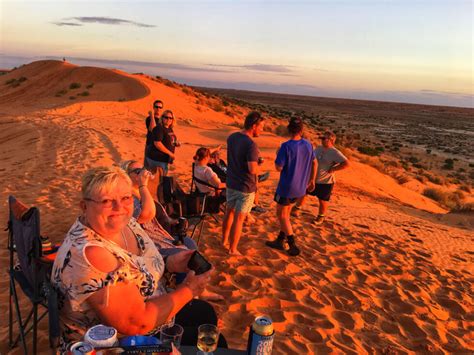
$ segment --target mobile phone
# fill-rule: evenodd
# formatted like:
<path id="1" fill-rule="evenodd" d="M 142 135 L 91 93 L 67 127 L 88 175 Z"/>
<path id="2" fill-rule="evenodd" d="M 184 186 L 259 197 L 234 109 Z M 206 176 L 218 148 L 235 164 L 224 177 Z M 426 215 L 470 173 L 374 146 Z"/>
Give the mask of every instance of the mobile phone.
<path id="1" fill-rule="evenodd" d="M 195 271 L 195 274 L 198 275 L 202 274 L 212 268 L 212 266 L 196 249 L 192 255 L 187 265 L 189 269 Z"/>

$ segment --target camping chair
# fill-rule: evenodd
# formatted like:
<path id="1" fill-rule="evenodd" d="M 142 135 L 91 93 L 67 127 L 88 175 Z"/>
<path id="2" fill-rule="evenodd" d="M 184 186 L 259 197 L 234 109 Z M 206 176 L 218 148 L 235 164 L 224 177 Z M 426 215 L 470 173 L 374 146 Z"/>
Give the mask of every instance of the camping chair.
<path id="1" fill-rule="evenodd" d="M 221 211 L 221 207 L 225 202 L 225 198 L 222 194 L 223 191 L 225 191 L 225 188 L 220 188 L 216 187 L 208 182 L 203 180 L 196 177 L 195 172 L 195 163 L 192 164 L 192 175 L 191 190 L 191 194 L 196 194 L 202 197 L 205 201 L 205 212 L 210 214 L 217 223 L 218 221 L 215 215 Z M 206 186 L 213 190 L 214 190 L 214 194 L 207 192 L 202 192 L 199 187 L 196 183 Z"/>
<path id="2" fill-rule="evenodd" d="M 40 235 L 40 225 L 39 210 L 35 207 L 28 208 L 12 196 L 9 196 L 8 246 L 9 254 L 9 276 L 10 280 L 9 309 L 9 347 L 13 348 L 21 341 L 24 355 L 28 353 L 27 348 L 26 336 L 31 331 L 33 335 L 33 354 L 37 354 L 37 325 L 49 312 L 49 336 L 50 348 L 56 349 L 59 339 L 59 316 L 57 300 L 57 294 L 51 285 L 49 280 L 52 262 L 43 256 L 42 245 L 42 239 Z M 26 318 L 22 317 L 17 290 L 17 284 L 28 298 L 32 305 L 31 310 Z M 18 336 L 13 340 L 13 334 L 14 310 L 19 330 Z M 39 305 L 45 309 L 43 313 L 38 316 Z M 15 254 L 19 264 L 15 265 Z"/>
<path id="3" fill-rule="evenodd" d="M 157 190 L 157 197 L 159 202 L 165 209 L 167 214 L 175 218 L 184 217 L 189 220 L 194 220 L 192 232 L 190 237 L 193 238 L 199 227 L 197 243 L 199 243 L 200 238 L 204 225 L 204 221 L 207 216 L 206 209 L 206 198 L 195 193 L 185 193 L 183 190 L 172 176 L 163 176 Z"/>

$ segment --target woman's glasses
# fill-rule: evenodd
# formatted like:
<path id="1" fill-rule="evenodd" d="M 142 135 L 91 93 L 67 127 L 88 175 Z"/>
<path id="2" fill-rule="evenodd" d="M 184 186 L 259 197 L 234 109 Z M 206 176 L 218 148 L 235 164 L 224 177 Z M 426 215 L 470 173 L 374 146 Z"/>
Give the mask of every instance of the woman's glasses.
<path id="1" fill-rule="evenodd" d="M 161 118 L 169 120 L 173 120 L 174 118 L 171 116 L 164 116 Z"/>
<path id="2" fill-rule="evenodd" d="M 93 202 L 99 204 L 102 208 L 106 208 L 107 209 L 112 208 L 114 203 L 117 205 L 119 204 L 122 205 L 130 205 L 133 201 L 133 197 L 130 195 L 126 196 L 124 196 L 119 199 L 121 200 L 113 199 L 109 199 L 97 200 L 90 198 L 84 198 L 84 200 Z"/>

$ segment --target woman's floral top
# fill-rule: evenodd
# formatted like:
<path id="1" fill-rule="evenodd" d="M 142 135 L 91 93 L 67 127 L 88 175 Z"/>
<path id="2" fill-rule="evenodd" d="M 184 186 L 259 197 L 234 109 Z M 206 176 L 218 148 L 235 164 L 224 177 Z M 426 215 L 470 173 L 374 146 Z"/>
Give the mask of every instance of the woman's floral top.
<path id="1" fill-rule="evenodd" d="M 62 332 L 62 345 L 82 339 L 87 329 L 101 322 L 87 302 L 89 296 L 105 287 L 111 286 L 123 282 L 134 283 L 144 300 L 164 294 L 166 290 L 160 281 L 164 272 L 164 261 L 152 241 L 133 217 L 127 226 L 134 233 L 141 255 L 132 254 L 115 243 L 102 237 L 90 228 L 83 225 L 78 218 L 67 234 L 65 239 L 58 252 L 54 264 L 51 278 L 53 284 L 58 289 L 60 297 L 59 305 L 61 318 Z M 89 262 L 85 256 L 85 246 L 99 246 L 111 252 L 121 264 L 116 270 L 107 273 L 96 269 Z"/>

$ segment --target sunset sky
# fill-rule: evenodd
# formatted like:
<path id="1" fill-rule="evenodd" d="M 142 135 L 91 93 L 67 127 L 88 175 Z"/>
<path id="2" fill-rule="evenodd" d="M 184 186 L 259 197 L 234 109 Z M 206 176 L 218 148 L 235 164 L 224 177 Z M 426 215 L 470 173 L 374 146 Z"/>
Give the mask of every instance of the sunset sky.
<path id="1" fill-rule="evenodd" d="M 42 58 L 66 58 L 73 63 L 123 69 L 130 72 L 138 71 L 170 78 L 187 84 L 336 97 L 384 100 L 474 107 L 473 58 L 473 2 L 453 0 L 437 1 L 398 0 L 336 1 L 120 1 L 0 1 L 0 68 L 10 68 Z"/>

